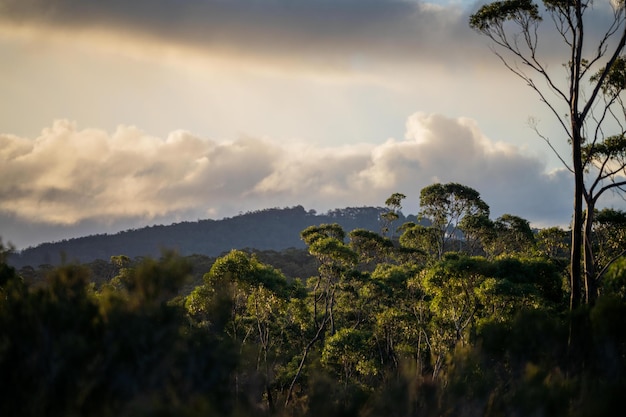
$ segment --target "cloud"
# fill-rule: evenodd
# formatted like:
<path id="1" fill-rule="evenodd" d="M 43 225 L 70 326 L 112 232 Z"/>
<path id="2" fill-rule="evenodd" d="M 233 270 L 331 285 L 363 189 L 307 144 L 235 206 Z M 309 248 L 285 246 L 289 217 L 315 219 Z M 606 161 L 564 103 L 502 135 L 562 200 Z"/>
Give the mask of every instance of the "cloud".
<path id="1" fill-rule="evenodd" d="M 214 50 L 225 49 L 233 53 L 267 55 L 298 55 L 312 63 L 320 55 L 341 60 L 347 59 L 355 65 L 363 64 L 369 55 L 422 60 L 437 57 L 443 60 L 460 60 L 474 59 L 477 52 L 484 49 L 484 39 L 473 35 L 468 25 L 469 16 L 482 2 L 451 2 L 446 5 L 433 4 L 427 0 L 256 0 L 197 0 L 191 1 L 169 0 L 0 0 L 0 21 L 15 28 L 46 28 L 73 32 L 80 31 L 87 33 L 100 31 L 121 34 L 127 38 L 149 39 L 193 46 L 202 49 Z M 596 6 L 597 14 L 587 29 L 596 36 L 595 29 L 605 27 L 612 14 L 608 4 L 603 3 Z"/>
<path id="2" fill-rule="evenodd" d="M 408 118 L 405 140 L 388 139 L 384 144 L 345 147 L 336 152 L 331 149 L 319 149 L 292 153 L 302 156 L 294 161 L 285 158 L 280 168 L 259 185 L 263 192 L 283 196 L 287 189 L 302 202 L 313 206 L 322 199 L 322 193 L 327 193 L 329 200 L 345 205 L 380 205 L 393 192 L 402 192 L 408 196 L 405 206 L 411 214 L 418 211 L 419 190 L 435 182 L 457 182 L 476 188 L 491 207 L 493 216 L 509 213 L 523 216 L 539 225 L 568 224 L 571 192 L 569 173 L 561 169 L 548 174 L 543 160 L 523 153 L 518 147 L 500 142 L 493 142 L 482 133 L 475 121 L 465 118 L 451 118 L 438 114 L 416 113 Z M 317 187 L 310 189 L 307 185 L 313 183 Z"/>
<path id="3" fill-rule="evenodd" d="M 14 33 L 27 27 L 31 31 L 70 33 L 114 35 L 115 48 L 122 49 L 134 41 L 183 46 L 209 52 L 260 58 L 264 61 L 274 59 L 282 63 L 298 61 L 299 66 L 361 68 L 380 64 L 387 60 L 412 62 L 436 59 L 456 60 L 472 57 L 479 50 L 486 52 L 483 44 L 462 34 L 471 32 L 467 24 L 468 13 L 459 6 L 435 6 L 416 0 L 325 0 L 314 1 L 271 0 L 265 1 L 240 0 L 236 1 L 210 0 L 181 1 L 177 0 L 108 0 L 0 0 L 0 25 L 4 22 Z M 468 49 L 469 44 L 477 47 Z"/>
<path id="4" fill-rule="evenodd" d="M 0 209 L 31 221 L 49 223 L 72 224 L 89 219 L 110 219 L 141 216 L 148 219 L 185 210 L 200 204 L 207 198 L 238 197 L 255 184 L 254 178 L 266 176 L 270 171 L 271 151 L 260 140 L 243 138 L 226 144 L 200 139 L 185 132 L 174 132 L 165 139 L 153 137 L 134 127 L 122 126 L 111 134 L 95 129 L 78 129 L 76 124 L 60 119 L 33 141 L 4 134 L 0 139 L 11 152 L 3 152 L 0 173 L 5 180 L 0 187 Z"/>
<path id="5" fill-rule="evenodd" d="M 544 161 L 528 151 L 549 152 L 523 124 L 529 112 L 547 121 L 542 130 L 566 157 L 569 150 L 558 125 L 530 89 L 514 77 L 488 49 L 488 40 L 469 29 L 466 19 L 478 4 L 436 6 L 420 0 L 107 0 L 0 0 L 0 56 L 9 64 L 0 68 L 0 88 L 5 94 L 0 106 L 0 124 L 13 134 L 0 135 L 0 230 L 17 230 L 33 222 L 54 232 L 89 224 L 91 234 L 101 227 L 137 227 L 148 222 L 165 222 L 230 215 L 259 208 L 300 204 L 320 210 L 349 205 L 381 205 L 392 192 L 406 193 L 405 212 L 417 213 L 419 189 L 436 181 L 456 181 L 476 188 L 490 205 L 494 216 L 509 212 L 543 225 L 568 223 L 571 206 L 571 182 L 567 171 L 551 169 L 560 161 Z M 560 62 L 567 61 L 566 50 L 540 31 L 542 51 L 558 81 L 566 81 Z M 56 118 L 68 118 L 94 130 L 61 119 L 39 134 L 39 127 Z M 586 31 L 586 40 L 604 25 L 600 17 Z M 402 120 L 415 108 L 429 111 L 409 116 L 403 137 Z"/>
<path id="6" fill-rule="evenodd" d="M 189 132 L 177 131 L 164 138 L 154 137 L 135 127 L 121 126 L 111 134 L 99 129 L 82 129 L 68 120 L 58 120 L 34 139 L 0 134 L 0 176 L 4 179 L 0 186 L 0 211 L 5 219 L 14 218 L 21 222 L 68 226 L 86 222 L 106 224 L 127 222 L 131 219 L 142 219 L 146 223 L 155 219 L 175 220 L 234 215 L 238 212 L 266 207 L 300 205 L 321 210 L 347 206 L 381 205 L 393 191 L 407 194 L 406 212 L 416 213 L 420 189 L 435 182 L 459 182 L 477 189 L 496 215 L 508 212 L 545 224 L 562 224 L 569 219 L 570 178 L 562 172 L 546 173 L 544 164 L 536 158 L 524 154 L 516 147 L 491 141 L 482 134 L 475 121 L 463 118 L 449 118 L 436 114 L 416 113 L 408 118 L 406 136 L 403 140 L 390 139 L 380 145 L 360 144 L 337 147 L 323 147 L 297 143 L 281 143 L 267 138 L 241 137 L 231 141 L 216 141 L 198 137 Z"/>

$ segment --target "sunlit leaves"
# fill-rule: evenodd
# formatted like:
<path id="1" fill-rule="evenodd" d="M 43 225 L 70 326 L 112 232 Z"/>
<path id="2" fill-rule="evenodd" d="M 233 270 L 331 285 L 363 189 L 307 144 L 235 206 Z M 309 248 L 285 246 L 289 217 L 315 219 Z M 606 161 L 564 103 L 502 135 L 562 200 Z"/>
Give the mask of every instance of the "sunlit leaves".
<path id="1" fill-rule="evenodd" d="M 334 238 L 338 240 L 343 242 L 345 236 L 345 232 L 342 227 L 338 224 L 334 223 L 335 224 L 323 224 L 319 226 L 312 226 L 308 227 L 301 232 L 301 237 L 304 242 L 308 245 L 312 245 L 316 240 L 326 238 Z"/>
<path id="2" fill-rule="evenodd" d="M 382 230 L 383 237 L 389 233 L 393 223 L 395 221 L 399 218 L 401 207 L 402 209 L 402 200 L 406 198 L 405 194 L 399 193 L 394 193 L 384 202 L 387 207 L 387 211 L 381 215 L 381 220 L 383 225 Z M 391 230 L 391 235 L 392 237 L 395 231 Z"/>
<path id="3" fill-rule="evenodd" d="M 552 227 L 539 230 L 539 231 L 535 237 L 537 244 L 538 255 L 549 258 L 564 258 L 568 256 L 568 250 L 570 237 L 570 233 L 559 227 Z"/>
<path id="4" fill-rule="evenodd" d="M 604 278 L 603 283 L 603 289 L 608 295 L 617 297 L 624 302 L 626 301 L 626 257 L 623 257 L 611 265 Z"/>
<path id="5" fill-rule="evenodd" d="M 401 245 L 406 248 L 415 249 L 429 255 L 429 258 L 436 259 L 439 253 L 439 232 L 436 228 L 428 227 L 410 222 L 404 224 L 400 229 L 402 232 L 399 239 Z"/>
<path id="6" fill-rule="evenodd" d="M 600 166 L 607 161 L 611 160 L 623 166 L 626 161 L 626 137 L 623 135 L 614 135 L 605 138 L 603 141 L 589 144 L 582 147 L 583 158 L 595 162 Z M 613 167 L 613 165 L 609 165 L 609 167 Z"/>
<path id="7" fill-rule="evenodd" d="M 602 268 L 608 265 L 617 257 L 626 253 L 626 212 L 619 210 L 606 208 L 595 213 L 593 226 L 594 236 L 593 246 L 597 265 Z"/>
<path id="8" fill-rule="evenodd" d="M 349 379 L 355 375 L 364 376 L 376 375 L 378 371 L 373 356 L 373 350 L 370 344 L 370 335 L 364 331 L 348 328 L 343 328 L 327 339 L 322 354 L 322 363 L 332 369 L 345 381 Z"/>
<path id="9" fill-rule="evenodd" d="M 317 257 L 331 260 L 338 265 L 347 267 L 355 265 L 358 260 L 358 255 L 345 244 L 333 237 L 329 237 L 316 240 L 310 247 L 309 250 L 311 254 Z"/>
<path id="10" fill-rule="evenodd" d="M 602 91 L 605 95 L 613 97 L 617 96 L 626 89 L 626 57 L 620 55 L 612 64 L 602 82 Z M 603 68 L 593 75 L 589 80 L 593 83 L 599 82 L 599 81 L 604 73 L 605 69 Z"/>
<path id="11" fill-rule="evenodd" d="M 504 214 L 497 219 L 494 223 L 494 228 L 495 234 L 494 238 L 490 243 L 490 251 L 492 255 L 509 254 L 530 254 L 534 251 L 535 245 L 535 238 L 528 221 L 518 216 L 508 214 Z"/>
<path id="12" fill-rule="evenodd" d="M 349 247 L 357 253 L 361 262 L 368 264 L 375 262 L 381 262 L 389 256 L 394 247 L 391 240 L 373 232 L 363 229 L 355 229 L 349 233 L 350 242 Z"/>
<path id="13" fill-rule="evenodd" d="M 456 233 L 464 217 L 471 216 L 489 216 L 489 207 L 481 198 L 479 192 L 472 188 L 458 183 L 452 183 L 442 184 L 438 183 L 423 188 L 420 192 L 420 216 L 429 219 L 433 222 L 433 226 L 438 232 L 438 257 L 441 258 L 446 249 L 446 243 L 453 237 L 457 238 Z"/>

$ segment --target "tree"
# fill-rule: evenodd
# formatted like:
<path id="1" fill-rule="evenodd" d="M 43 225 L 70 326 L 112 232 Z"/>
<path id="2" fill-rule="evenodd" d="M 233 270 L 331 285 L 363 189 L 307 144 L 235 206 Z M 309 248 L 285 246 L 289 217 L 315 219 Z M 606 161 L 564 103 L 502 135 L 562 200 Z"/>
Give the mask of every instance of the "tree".
<path id="1" fill-rule="evenodd" d="M 188 312 L 197 323 L 211 330 L 223 330 L 241 351 L 250 355 L 242 355 L 240 367 L 245 367 L 235 377 L 235 394 L 241 394 L 263 396 L 261 392 L 257 393 L 252 389 L 248 389 L 246 385 L 255 385 L 251 383 L 252 377 L 259 377 L 268 408 L 273 411 L 275 407 L 274 397 L 272 387 L 275 364 L 281 342 L 280 337 L 282 322 L 282 312 L 286 307 L 288 296 L 288 287 L 285 277 L 273 267 L 263 264 L 254 256 L 238 250 L 234 250 L 226 255 L 216 260 L 210 271 L 204 276 L 205 284 L 195 289 L 187 298 L 185 304 Z"/>
<path id="2" fill-rule="evenodd" d="M 13 249 L 10 247 L 5 247 L 0 237 L 0 289 L 10 282 L 18 279 L 15 268 L 11 267 L 7 264 L 8 257 Z M 18 280 L 21 281 L 21 279 Z"/>
<path id="3" fill-rule="evenodd" d="M 421 268 L 414 264 L 395 265 L 387 264 L 380 264 L 372 274 L 372 282 L 376 286 L 370 297 L 376 300 L 376 306 L 371 308 L 374 321 L 371 324 L 380 355 L 381 363 L 392 369 L 399 370 L 401 366 L 409 364 L 420 375 L 425 363 L 428 359 L 429 334 L 426 330 L 430 319 L 428 303 L 419 278 Z"/>
<path id="4" fill-rule="evenodd" d="M 504 254 L 529 254 L 533 252 L 535 247 L 535 238 L 528 221 L 515 215 L 505 214 L 494 221 L 494 230 L 495 232 L 489 245 L 491 254 L 496 256 Z"/>
<path id="5" fill-rule="evenodd" d="M 480 214 L 466 216 L 462 219 L 459 225 L 459 228 L 463 233 L 465 241 L 465 252 L 471 255 L 480 255 L 485 254 L 485 248 L 494 238 L 496 234 L 496 230 L 494 222 L 484 213 L 478 213 Z"/>
<path id="6" fill-rule="evenodd" d="M 313 244 L 317 240 L 325 238 L 333 238 L 339 241 L 343 242 L 345 236 L 345 232 L 341 226 L 336 223 L 331 224 L 322 224 L 318 226 L 310 226 L 303 230 L 300 235 L 302 240 L 309 246 Z"/>
<path id="7" fill-rule="evenodd" d="M 389 256 L 394 247 L 394 246 L 391 240 L 374 232 L 363 229 L 354 229 L 348 234 L 350 239 L 349 247 L 357 253 L 362 264 L 371 270 L 379 263 L 384 262 Z"/>
<path id="8" fill-rule="evenodd" d="M 390 232 L 390 238 L 393 238 L 395 232 L 392 228 L 392 223 L 399 218 L 402 207 L 402 200 L 406 198 L 405 194 L 399 193 L 393 193 L 385 202 L 387 208 L 387 212 L 381 214 L 382 228 L 382 235 L 385 236 Z"/>
<path id="9" fill-rule="evenodd" d="M 570 234 L 559 227 L 551 227 L 539 230 L 536 236 L 537 247 L 539 255 L 550 258 L 563 258 L 567 256 L 567 250 L 569 246 L 567 242 L 570 240 Z"/>
<path id="10" fill-rule="evenodd" d="M 610 6 L 592 7 L 592 0 L 544 0 L 541 8 L 530 0 L 502 0 L 485 5 L 469 18 L 469 26 L 489 38 L 494 43 L 492 50 L 508 69 L 535 91 L 563 129 L 570 147 L 570 163 L 558 153 L 550 138 L 541 134 L 536 125 L 535 129 L 574 177 L 574 197 L 570 254 L 570 309 L 576 308 L 582 302 L 582 280 L 587 284 L 586 302 L 593 303 L 590 287 L 590 275 L 593 271 L 590 235 L 593 209 L 597 200 L 605 191 L 626 184 L 616 178 L 616 174 L 623 171 L 623 164 L 616 172 L 611 163 L 616 161 L 615 154 L 601 150 L 612 141 L 604 133 L 616 123 L 619 128 L 624 120 L 624 114 L 613 110 L 622 104 L 618 97 L 625 85 L 618 75 L 623 69 L 621 56 L 626 42 L 626 17 L 623 0 L 611 1 Z M 563 43 L 562 56 L 565 73 L 557 72 L 549 64 L 555 57 L 555 48 L 542 49 L 540 35 L 550 40 L 551 33 L 540 31 L 542 15 L 547 15 L 554 26 L 555 34 Z M 607 17 L 606 8 L 610 7 L 609 20 L 603 32 L 595 33 L 588 28 L 598 16 L 595 12 Z M 584 227 L 583 202 L 587 205 L 589 224 Z M 586 274 L 581 269 L 584 249 Z M 589 90 L 585 88 L 587 81 L 591 82 Z M 538 76 L 543 82 L 539 83 L 533 76 Z M 591 174 L 591 179 L 586 178 L 586 174 Z"/>
<path id="11" fill-rule="evenodd" d="M 163 303 L 157 295 L 171 292 L 171 283 L 182 282 L 187 276 L 185 264 L 181 259 L 167 257 L 158 261 L 147 260 L 133 267 L 133 272 L 124 278 L 132 279 L 133 285 L 117 287 L 106 284 L 96 293 L 88 268 L 71 264 L 49 270 L 44 281 L 31 287 L 14 274 L 0 286 L 0 385 L 0 416 L 46 416 L 176 415 L 230 415 L 232 395 L 227 383 L 235 364 L 234 350 L 218 341 L 213 334 L 191 326 L 179 305 L 170 301 Z M 0 277 L 3 269 L 0 261 Z"/>
<path id="12" fill-rule="evenodd" d="M 593 234 L 594 239 L 593 244 L 594 265 L 597 270 L 595 278 L 592 285 L 594 290 L 601 286 L 601 282 L 608 268 L 626 253 L 626 213 L 620 210 L 608 209 L 603 209 L 594 213 Z"/>
<path id="13" fill-rule="evenodd" d="M 371 344 L 371 335 L 364 331 L 351 328 L 343 328 L 334 335 L 328 338 L 323 350 L 321 359 L 323 364 L 333 369 L 336 374 L 346 387 L 355 374 L 362 377 L 366 377 L 377 373 L 376 365 L 373 356 Z"/>
<path id="14" fill-rule="evenodd" d="M 470 187 L 456 183 L 442 184 L 438 183 L 423 188 L 420 193 L 420 216 L 428 218 L 433 222 L 432 227 L 438 231 L 438 256 L 439 260 L 447 249 L 447 244 L 450 240 L 459 238 L 457 232 L 463 218 L 467 216 L 484 215 L 488 217 L 489 213 L 489 207 L 481 198 L 479 192 Z"/>
<path id="15" fill-rule="evenodd" d="M 438 230 L 432 227 L 425 226 L 412 222 L 408 222 L 399 227 L 402 232 L 400 236 L 399 241 L 402 247 L 419 251 L 423 254 L 430 260 L 438 259 L 440 251 L 440 234 Z"/>
<path id="16" fill-rule="evenodd" d="M 596 207 L 599 198 L 608 191 L 617 189 L 626 184 L 624 177 L 626 173 L 626 132 L 622 127 L 622 133 L 600 140 L 596 139 L 584 145 L 582 150 L 586 165 L 591 166 L 587 169 L 596 173 L 591 179 L 589 187 L 585 189 L 584 197 L 586 202 L 585 218 L 583 235 L 584 243 L 585 294 L 587 302 L 592 302 L 597 295 L 598 283 L 606 265 L 598 265 L 599 258 L 594 255 L 594 240 Z M 621 57 L 612 66 L 619 66 L 619 76 L 613 73 L 617 71 L 612 69 L 608 81 L 611 85 L 602 89 L 605 93 L 605 100 L 619 102 L 622 117 L 626 119 L 626 108 L 618 95 L 624 90 L 623 84 L 626 77 L 626 60 Z M 614 114 L 611 110 L 610 114 Z"/>
<path id="17" fill-rule="evenodd" d="M 334 310 L 336 299 L 336 293 L 339 282 L 347 272 L 355 267 L 358 261 L 358 255 L 349 246 L 344 243 L 345 232 L 339 224 L 323 224 L 319 226 L 310 226 L 301 232 L 301 237 L 308 246 L 309 253 L 318 259 L 319 264 L 318 275 L 309 279 L 310 295 L 312 302 L 312 335 L 304 347 L 299 365 L 286 394 L 285 406 L 289 405 L 295 384 L 300 376 L 310 351 L 316 343 L 324 338 L 326 329 L 330 327 L 330 337 L 336 333 Z"/>

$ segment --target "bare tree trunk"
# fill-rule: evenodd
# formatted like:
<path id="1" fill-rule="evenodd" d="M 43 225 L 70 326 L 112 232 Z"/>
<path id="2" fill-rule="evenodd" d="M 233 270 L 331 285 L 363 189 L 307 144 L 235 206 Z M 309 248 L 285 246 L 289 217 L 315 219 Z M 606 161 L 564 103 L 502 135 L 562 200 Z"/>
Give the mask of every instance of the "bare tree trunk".
<path id="1" fill-rule="evenodd" d="M 580 316 L 575 313 L 581 304 L 582 277 L 581 258 L 582 253 L 583 217 L 584 172 L 583 168 L 581 146 L 582 140 L 580 122 L 575 112 L 571 114 L 572 120 L 572 146 L 573 168 L 575 180 L 574 203 L 570 266 L 570 311 L 568 345 L 567 352 L 568 372 L 574 372 L 579 362 L 578 357 L 580 352 L 582 333 Z M 574 110 L 577 107 L 571 106 Z"/>
<path id="2" fill-rule="evenodd" d="M 290 385 L 287 393 L 285 402 L 284 406 L 287 407 L 291 399 L 292 394 L 296 383 L 302 371 L 309 353 L 314 344 L 321 338 L 325 329 L 329 319 L 329 315 L 326 314 L 315 335 L 308 343 L 305 347 L 302 358 L 296 373 Z"/>
<path id="3" fill-rule="evenodd" d="M 582 51 L 584 35 L 584 25 L 582 15 L 582 4 L 578 1 L 575 6 L 576 23 L 572 46 L 572 59 L 570 69 L 570 83 L 569 102 L 572 150 L 574 181 L 574 204 L 570 269 L 570 282 L 571 286 L 570 305 L 570 311 L 575 309 L 581 304 L 581 281 L 582 275 L 581 267 L 583 218 L 584 166 L 582 157 L 583 127 L 584 115 L 579 114 L 579 104 L 580 84 L 582 65 Z"/>
<path id="4" fill-rule="evenodd" d="M 581 267 L 582 243 L 583 215 L 583 177 L 582 164 L 580 154 L 580 145 L 573 145 L 573 151 L 575 183 L 574 204 L 572 232 L 570 268 L 570 310 L 574 310 L 580 306 L 581 302 L 581 278 L 582 274 Z M 575 136 L 574 143 L 578 139 Z"/>
<path id="5" fill-rule="evenodd" d="M 587 201 L 587 205 L 585 218 L 583 239 L 584 237 L 584 268 L 585 290 L 585 300 L 588 305 L 594 305 L 598 295 L 596 280 L 596 268 L 593 251 L 592 240 L 594 213 L 595 205 L 593 201 Z"/>
<path id="6" fill-rule="evenodd" d="M 303 355 L 296 373 L 289 387 L 286 397 L 285 403 L 285 407 L 287 407 L 291 398 L 294 386 L 301 373 L 306 361 L 309 352 L 311 348 L 318 339 L 319 341 L 319 332 L 307 345 L 304 350 Z"/>

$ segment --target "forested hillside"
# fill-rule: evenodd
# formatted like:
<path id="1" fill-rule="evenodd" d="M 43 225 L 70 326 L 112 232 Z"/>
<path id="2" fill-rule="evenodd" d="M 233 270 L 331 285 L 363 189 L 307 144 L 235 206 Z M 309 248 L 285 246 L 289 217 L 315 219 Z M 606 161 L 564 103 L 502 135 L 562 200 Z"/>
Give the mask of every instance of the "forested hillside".
<path id="1" fill-rule="evenodd" d="M 332 223 L 336 222 L 349 231 L 359 227 L 373 231 L 381 231 L 381 216 L 387 209 L 367 207 L 336 209 L 323 214 L 307 211 L 301 206 L 289 208 L 277 208 L 262 210 L 220 220 L 201 220 L 168 225 L 160 225 L 125 231 L 111 235 L 96 235 L 43 244 L 11 255 L 9 263 L 19 269 L 24 266 L 59 265 L 64 261 L 87 263 L 98 259 L 107 260 L 112 256 L 123 254 L 132 258 L 143 256 L 158 257 L 163 249 L 174 250 L 183 255 L 199 254 L 214 257 L 234 249 L 252 248 L 262 250 L 283 250 L 291 247 L 304 249 L 304 245 L 299 236 L 299 232 L 311 224 Z M 400 213 L 400 221 L 405 221 L 404 216 Z"/>
<path id="2" fill-rule="evenodd" d="M 115 256 L 102 264 L 110 269 L 109 278 L 95 282 L 89 268 L 72 263 L 46 270 L 42 281 L 31 284 L 6 262 L 7 250 L 0 248 L 0 415 L 39 416 L 134 416 L 138 415 L 215 416 L 557 416 L 606 416 L 619 414 L 626 380 L 626 263 L 622 255 L 626 242 L 626 213 L 607 210 L 595 216 L 595 261 L 604 268 L 595 302 L 571 311 L 569 304 L 567 231 L 552 227 L 534 234 L 525 220 L 510 213 L 491 220 L 488 205 L 474 189 L 458 184 L 436 184 L 421 190 L 419 215 L 431 220 L 428 226 L 405 221 L 400 225 L 401 193 L 389 200 L 381 233 L 359 228 L 348 232 L 338 223 L 311 224 L 298 233 L 307 250 L 250 253 L 235 249 L 215 259 L 182 256 L 164 251 L 158 259 Z"/>

